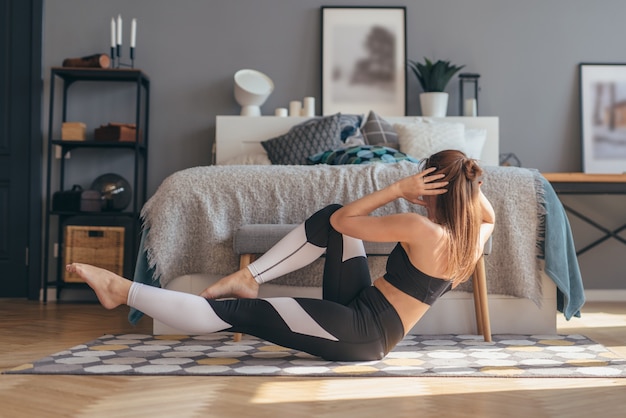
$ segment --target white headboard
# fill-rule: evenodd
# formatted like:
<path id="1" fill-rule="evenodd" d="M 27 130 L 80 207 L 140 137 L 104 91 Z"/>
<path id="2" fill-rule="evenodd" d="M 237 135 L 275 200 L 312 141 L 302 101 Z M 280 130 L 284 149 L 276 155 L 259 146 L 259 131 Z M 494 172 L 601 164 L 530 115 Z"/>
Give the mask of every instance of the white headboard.
<path id="1" fill-rule="evenodd" d="M 220 164 L 232 158 L 245 154 L 263 152 L 260 142 L 286 133 L 293 126 L 310 118 L 308 117 L 287 117 L 265 116 L 256 117 L 236 116 L 216 116 L 216 164 Z M 447 122 L 463 122 L 466 128 L 475 129 L 486 129 L 487 137 L 480 160 L 485 165 L 499 165 L 499 117 L 448 117 L 446 118 L 431 118 L 436 121 Z M 417 116 L 405 116 L 401 117 L 384 117 L 390 123 L 409 123 L 416 120 Z"/>

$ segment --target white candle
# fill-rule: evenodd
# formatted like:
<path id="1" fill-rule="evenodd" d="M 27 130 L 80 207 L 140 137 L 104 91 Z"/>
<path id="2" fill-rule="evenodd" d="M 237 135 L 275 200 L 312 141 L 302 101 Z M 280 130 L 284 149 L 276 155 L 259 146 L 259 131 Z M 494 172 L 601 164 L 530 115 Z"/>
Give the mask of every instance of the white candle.
<path id="1" fill-rule="evenodd" d="M 302 103 L 299 101 L 291 101 L 289 105 L 289 116 L 301 116 Z"/>
<path id="2" fill-rule="evenodd" d="M 462 116 L 473 116 L 473 117 L 477 116 L 477 103 L 476 99 L 466 99 L 464 103 L 464 115 Z"/>
<path id="3" fill-rule="evenodd" d="M 130 46 L 131 48 L 135 48 L 136 44 L 136 37 L 137 19 L 135 18 L 133 18 L 131 24 L 131 37 Z"/>
<path id="4" fill-rule="evenodd" d="M 122 20 L 121 15 L 118 15 L 117 22 L 117 45 L 122 45 Z"/>
<path id="5" fill-rule="evenodd" d="M 112 16 L 111 21 L 111 47 L 113 47 L 113 49 L 116 45 L 116 29 L 115 20 Z"/>
<path id="6" fill-rule="evenodd" d="M 315 98 L 313 97 L 305 97 L 303 101 L 304 105 L 302 111 L 302 116 L 306 116 L 311 117 L 315 116 Z"/>

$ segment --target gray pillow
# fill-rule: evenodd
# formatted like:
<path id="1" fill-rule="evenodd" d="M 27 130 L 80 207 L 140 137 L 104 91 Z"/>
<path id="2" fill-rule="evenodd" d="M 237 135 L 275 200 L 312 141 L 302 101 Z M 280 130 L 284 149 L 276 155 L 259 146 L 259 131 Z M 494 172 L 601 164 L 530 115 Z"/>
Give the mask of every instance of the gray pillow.
<path id="1" fill-rule="evenodd" d="M 325 150 L 339 147 L 343 144 L 341 140 L 341 135 L 340 114 L 336 114 L 331 116 L 311 120 L 292 127 L 286 134 L 261 142 L 264 149 L 265 149 L 272 164 L 281 165 L 303 165 L 307 164 L 307 157 Z"/>
<path id="2" fill-rule="evenodd" d="M 399 145 L 399 140 L 398 135 L 394 129 L 393 126 L 373 111 L 370 111 L 367 119 L 361 130 L 366 143 L 369 145 L 374 145 L 385 146 L 398 149 Z"/>

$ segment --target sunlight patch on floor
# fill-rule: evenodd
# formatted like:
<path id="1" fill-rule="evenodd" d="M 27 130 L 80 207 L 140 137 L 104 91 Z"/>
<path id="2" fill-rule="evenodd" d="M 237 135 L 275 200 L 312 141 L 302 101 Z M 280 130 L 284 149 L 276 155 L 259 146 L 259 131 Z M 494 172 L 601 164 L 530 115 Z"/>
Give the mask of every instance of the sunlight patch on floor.
<path id="1" fill-rule="evenodd" d="M 514 390 L 524 390 L 559 389 L 593 387 L 612 387 L 616 385 L 615 381 L 595 379 L 534 379 L 530 378 L 518 379 L 502 379 L 502 386 L 494 388 L 494 379 L 486 378 L 471 379 L 455 378 L 416 378 L 394 377 L 378 378 L 370 377 L 368 378 L 344 378 L 318 379 L 306 381 L 274 382 L 267 382 L 260 385 L 250 402 L 254 404 L 288 403 L 301 402 L 370 399 L 401 398 L 420 396 L 494 393 Z M 381 389 L 377 391 L 373 391 L 374 386 Z"/>
<path id="2" fill-rule="evenodd" d="M 146 416 L 163 417 L 167 416 L 180 418 L 195 417 L 200 416 L 208 405 L 218 402 L 220 393 L 228 389 L 225 383 L 207 381 L 200 385 L 186 385 L 178 383 L 175 378 L 166 379 L 162 378 L 153 380 L 138 379 L 134 389 L 130 388 L 125 392 L 101 393 L 90 405 L 74 416 L 88 418 L 99 417 Z M 133 411 L 141 411 L 140 415 L 134 415 Z"/>
<path id="3" fill-rule="evenodd" d="M 316 400 L 329 401 L 344 399 L 372 399 L 372 388 L 379 386 L 384 389 L 384 394 L 380 397 L 402 397 L 429 394 L 427 387 L 414 380 L 407 384 L 407 380 L 402 378 L 398 379 L 380 378 L 372 377 L 368 378 L 338 378 L 307 380 L 309 381 L 271 382 L 263 383 L 257 390 L 251 402 L 256 403 L 299 402 L 308 402 Z"/>
<path id="4" fill-rule="evenodd" d="M 562 330 L 582 327 L 587 328 L 596 327 L 600 328 L 613 327 L 626 327 L 626 318 L 624 315 L 607 313 L 605 312 L 596 312 L 592 313 L 582 312 L 582 319 L 584 319 L 584 323 L 582 323 L 580 318 L 573 317 L 568 322 L 561 314 L 557 319 L 557 326 L 559 330 Z"/>

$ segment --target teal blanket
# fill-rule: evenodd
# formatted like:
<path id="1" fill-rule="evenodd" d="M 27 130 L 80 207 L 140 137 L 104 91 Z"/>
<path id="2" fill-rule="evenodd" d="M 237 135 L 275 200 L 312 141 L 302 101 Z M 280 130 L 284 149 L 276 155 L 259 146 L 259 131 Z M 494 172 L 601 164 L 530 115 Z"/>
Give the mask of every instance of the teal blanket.
<path id="1" fill-rule="evenodd" d="M 557 309 L 562 312 L 568 321 L 573 316 L 580 317 L 580 310 L 585 302 L 584 290 L 573 239 L 569 222 L 564 208 L 551 185 L 546 179 L 542 177 L 544 184 L 544 205 L 546 210 L 545 221 L 545 227 L 542 256 L 545 261 L 544 271 L 553 280 L 557 287 Z"/>
<path id="2" fill-rule="evenodd" d="M 146 284 L 158 287 L 160 287 L 158 281 L 154 279 L 154 269 L 149 266 L 147 255 L 145 248 L 145 237 L 147 233 L 147 229 L 142 232 L 136 265 L 133 280 L 135 282 Z M 141 319 L 144 314 L 140 311 L 134 308 L 130 308 L 130 311 L 128 317 L 130 323 L 134 325 Z"/>

